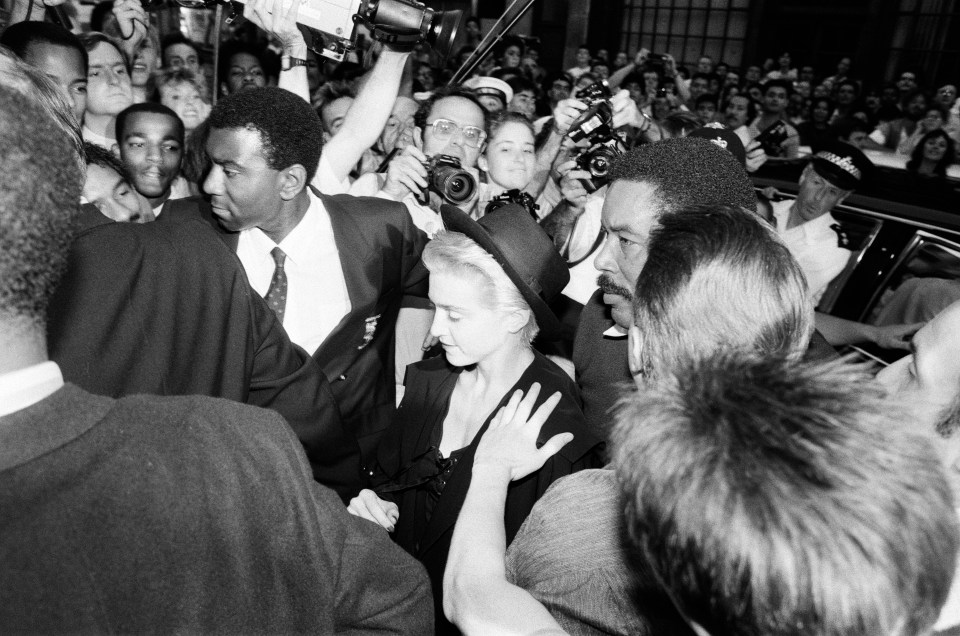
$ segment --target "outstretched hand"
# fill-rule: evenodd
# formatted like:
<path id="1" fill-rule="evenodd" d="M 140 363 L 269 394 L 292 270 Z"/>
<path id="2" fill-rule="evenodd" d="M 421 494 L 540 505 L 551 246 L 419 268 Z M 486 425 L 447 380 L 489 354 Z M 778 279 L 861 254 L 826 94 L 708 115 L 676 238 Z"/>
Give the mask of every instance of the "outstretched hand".
<path id="1" fill-rule="evenodd" d="M 538 449 L 536 444 L 542 426 L 560 401 L 561 393 L 555 392 L 531 415 L 541 387 L 535 382 L 524 396 L 522 391 L 516 391 L 507 404 L 498 411 L 480 441 L 474 458 L 474 468 L 491 467 L 508 472 L 510 480 L 518 480 L 541 468 L 547 460 L 573 439 L 573 433 L 562 433 L 554 436 Z"/>
<path id="2" fill-rule="evenodd" d="M 279 40 L 285 54 L 298 49 L 306 49 L 306 42 L 296 22 L 299 3 L 295 0 L 249 0 L 244 7 L 244 17 L 266 32 Z"/>
<path id="3" fill-rule="evenodd" d="M 886 349 L 892 349 L 909 350 L 911 337 L 926 323 L 920 322 L 919 323 L 891 325 L 878 327 L 877 326 L 873 340 L 879 347 Z"/>

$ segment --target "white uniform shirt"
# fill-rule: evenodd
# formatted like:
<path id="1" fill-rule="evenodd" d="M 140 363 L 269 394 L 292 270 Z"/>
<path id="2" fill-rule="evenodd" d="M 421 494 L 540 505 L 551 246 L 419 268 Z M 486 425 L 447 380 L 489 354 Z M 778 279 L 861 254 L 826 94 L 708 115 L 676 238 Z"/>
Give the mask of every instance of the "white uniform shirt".
<path id="1" fill-rule="evenodd" d="M 284 268 L 287 278 L 287 296 L 284 314 L 283 325 L 291 340 L 312 355 L 350 310 L 351 305 L 329 215 L 318 197 L 309 191 L 310 206 L 300 223 L 278 245 L 258 228 L 241 231 L 238 243 L 237 254 L 243 265 L 251 285 L 259 295 L 266 296 L 275 270 L 275 262 L 270 252 L 277 246 L 286 254 Z"/>
<path id="2" fill-rule="evenodd" d="M 777 226 L 777 231 L 800 266 L 806 278 L 811 299 L 816 306 L 830 282 L 844 269 L 851 255 L 851 251 L 838 246 L 838 235 L 831 227 L 837 220 L 829 213 L 790 229 L 785 229 L 794 200 L 786 200 L 772 203 Z"/>

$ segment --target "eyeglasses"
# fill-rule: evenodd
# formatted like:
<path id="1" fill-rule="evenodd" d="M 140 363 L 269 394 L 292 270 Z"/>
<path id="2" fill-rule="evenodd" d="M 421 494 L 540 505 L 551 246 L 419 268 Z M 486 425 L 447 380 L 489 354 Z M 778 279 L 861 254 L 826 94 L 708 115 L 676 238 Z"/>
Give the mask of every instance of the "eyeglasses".
<path id="1" fill-rule="evenodd" d="M 461 133 L 464 143 L 468 146 L 474 148 L 479 148 L 488 136 L 481 128 L 473 126 L 459 126 L 456 122 L 449 120 L 440 118 L 429 124 L 433 129 L 433 133 L 438 139 L 445 140 L 451 138 L 457 130 Z"/>

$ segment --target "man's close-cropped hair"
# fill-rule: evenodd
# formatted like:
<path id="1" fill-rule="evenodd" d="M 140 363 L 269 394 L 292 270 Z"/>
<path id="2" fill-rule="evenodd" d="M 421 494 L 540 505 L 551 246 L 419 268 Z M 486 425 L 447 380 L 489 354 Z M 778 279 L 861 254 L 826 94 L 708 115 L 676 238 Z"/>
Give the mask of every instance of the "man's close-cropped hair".
<path id="1" fill-rule="evenodd" d="M 666 211 L 684 206 L 713 203 L 743 207 L 752 210 L 756 209 L 757 201 L 754 187 L 743 167 L 730 152 L 705 139 L 684 137 L 665 140 L 635 148 L 614 162 L 611 168 L 610 177 L 613 182 L 620 180 L 646 183 L 655 187 L 662 211 Z"/>
<path id="2" fill-rule="evenodd" d="M 213 109 L 208 119 L 210 129 L 251 129 L 259 132 L 264 156 L 270 168 L 274 170 L 283 170 L 295 164 L 301 164 L 307 172 L 307 182 L 313 179 L 318 166 L 322 144 L 322 127 L 318 115 L 305 100 L 286 90 L 274 87 L 263 87 L 246 89 L 221 99 Z"/>
<path id="3" fill-rule="evenodd" d="M 949 592 L 960 538 L 949 485 L 928 441 L 898 421 L 908 411 L 883 399 L 883 393 L 865 370 L 841 361 L 817 365 L 774 358 L 719 354 L 678 369 L 672 381 L 653 384 L 624 398 L 614 431 L 614 465 L 624 498 L 629 541 L 637 548 L 685 616 L 714 636 L 906 636 L 929 633 Z"/>
<path id="4" fill-rule="evenodd" d="M 634 321 L 643 337 L 642 364 L 645 373 L 668 374 L 677 361 L 688 361 L 706 352 L 735 349 L 760 355 L 799 358 L 806 349 L 813 326 L 813 306 L 809 300 L 802 270 L 773 229 L 756 215 L 739 207 L 716 205 L 696 205 L 663 213 L 650 234 L 647 259 L 638 277 L 634 298 Z"/>
<path id="5" fill-rule="evenodd" d="M 85 70 L 88 64 L 88 54 L 80 40 L 70 31 L 58 25 L 49 22 L 33 21 L 26 21 L 9 25 L 0 35 L 0 43 L 8 48 L 21 59 L 25 59 L 29 54 L 31 47 L 37 44 L 45 44 L 75 49 L 80 53 Z"/>
<path id="6" fill-rule="evenodd" d="M 130 184 L 131 180 L 127 171 L 119 159 L 114 153 L 99 145 L 89 142 L 85 142 L 84 146 L 86 162 L 87 165 L 95 165 L 103 168 L 112 170 L 118 174 L 126 183 Z"/>
<path id="7" fill-rule="evenodd" d="M 163 115 L 172 118 L 178 140 L 182 146 L 185 139 L 185 130 L 183 122 L 177 114 L 170 108 L 162 104 L 154 102 L 142 102 L 130 105 L 117 115 L 115 125 L 115 136 L 118 142 L 122 143 L 126 123 L 129 117 L 136 113 L 150 113 Z"/>
<path id="8" fill-rule="evenodd" d="M 0 183 L 0 313 L 5 319 L 19 321 L 41 328 L 45 325 L 47 304 L 62 274 L 78 211 L 82 182 L 82 171 L 76 160 L 76 153 L 53 119 L 30 98 L 0 84 L 0 174 L 4 175 Z"/>
<path id="9" fill-rule="evenodd" d="M 467 100 L 471 102 L 479 109 L 484 119 L 484 126 L 485 133 L 489 128 L 489 116 L 488 112 L 481 104 L 473 92 L 458 86 L 448 87 L 437 89 L 428 99 L 421 103 L 414 115 L 414 124 L 422 130 L 425 130 L 430 113 L 435 105 L 439 100 L 451 97 L 459 97 Z"/>

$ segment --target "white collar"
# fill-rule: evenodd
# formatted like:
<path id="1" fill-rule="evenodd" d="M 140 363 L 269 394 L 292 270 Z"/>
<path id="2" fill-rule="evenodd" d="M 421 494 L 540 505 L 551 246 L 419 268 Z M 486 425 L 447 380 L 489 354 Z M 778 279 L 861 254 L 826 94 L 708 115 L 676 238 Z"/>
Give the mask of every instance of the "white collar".
<path id="1" fill-rule="evenodd" d="M 48 361 L 0 375 L 0 417 L 8 415 L 36 404 L 63 387 L 64 381 L 60 370 L 57 364 L 51 361 Z"/>

